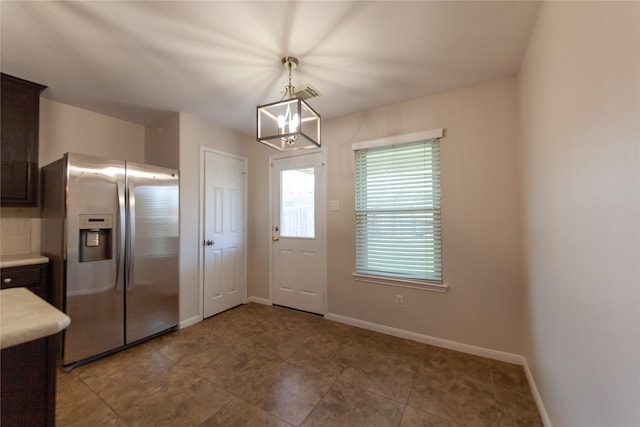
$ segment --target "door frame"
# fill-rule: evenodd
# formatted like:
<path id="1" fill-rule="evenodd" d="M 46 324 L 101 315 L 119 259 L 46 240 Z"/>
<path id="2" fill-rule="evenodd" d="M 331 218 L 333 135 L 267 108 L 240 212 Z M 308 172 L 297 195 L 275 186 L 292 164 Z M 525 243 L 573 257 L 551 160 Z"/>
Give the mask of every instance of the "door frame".
<path id="1" fill-rule="evenodd" d="M 204 225 L 205 217 L 204 213 L 205 205 L 204 201 L 205 193 L 205 153 L 210 153 L 243 161 L 243 173 L 245 177 L 243 185 L 244 199 L 243 219 L 244 235 L 243 243 L 244 247 L 244 282 L 242 292 L 242 303 L 247 304 L 247 283 L 248 273 L 247 269 L 248 263 L 247 237 L 248 215 L 247 209 L 248 195 L 248 158 L 244 156 L 216 149 L 206 146 L 200 145 L 199 152 L 199 174 L 198 225 L 198 310 L 200 322 L 204 319 L 204 271 L 205 265 L 204 260 L 205 254 L 204 237 L 205 229 Z"/>
<path id="2" fill-rule="evenodd" d="M 322 187 L 322 196 L 318 208 L 327 210 L 327 173 L 326 168 L 328 155 L 327 157 L 326 147 L 321 147 L 316 149 L 303 150 L 286 153 L 281 153 L 270 155 L 268 160 L 269 182 L 269 214 L 268 235 L 270 248 L 269 251 L 269 303 L 273 306 L 274 284 L 274 246 L 271 240 L 273 234 L 271 228 L 274 223 L 273 213 L 274 209 L 273 202 L 274 198 L 273 187 L 272 169 L 274 160 L 319 153 L 322 155 L 323 178 L 321 183 Z M 323 287 L 324 294 L 322 315 L 326 316 L 328 312 L 328 291 L 327 278 L 328 274 L 327 270 L 328 266 L 327 255 L 327 214 L 325 210 L 324 221 L 322 229 L 323 246 L 325 263 L 324 269 L 325 271 Z"/>

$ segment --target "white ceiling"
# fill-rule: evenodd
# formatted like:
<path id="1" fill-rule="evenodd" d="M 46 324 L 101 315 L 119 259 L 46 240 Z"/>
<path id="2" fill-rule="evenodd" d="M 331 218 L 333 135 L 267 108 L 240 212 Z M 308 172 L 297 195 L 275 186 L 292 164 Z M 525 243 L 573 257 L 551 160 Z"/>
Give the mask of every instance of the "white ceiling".
<path id="1" fill-rule="evenodd" d="M 307 101 L 326 119 L 516 74 L 540 3 L 525 1 L 409 1 L 239 1 L 37 2 L 4 0 L 0 3 L 2 72 L 49 86 L 44 97 L 145 125 L 171 112 L 182 111 L 248 134 L 255 134 L 255 106 L 281 99 L 287 77 L 280 61 L 283 56 L 298 56 L 301 65 L 293 73 L 292 84 L 310 83 L 324 95 Z"/>

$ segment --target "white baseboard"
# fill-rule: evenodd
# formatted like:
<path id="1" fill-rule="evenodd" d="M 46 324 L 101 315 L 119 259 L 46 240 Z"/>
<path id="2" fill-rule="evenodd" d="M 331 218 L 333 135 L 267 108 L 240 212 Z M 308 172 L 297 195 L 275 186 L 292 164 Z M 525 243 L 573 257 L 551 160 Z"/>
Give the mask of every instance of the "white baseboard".
<path id="1" fill-rule="evenodd" d="M 183 329 L 189 326 L 191 326 L 202 321 L 202 316 L 201 318 L 199 314 L 188 319 L 183 320 L 179 322 L 179 329 Z"/>
<path id="2" fill-rule="evenodd" d="M 357 319 L 329 313 L 324 318 L 366 329 L 423 343 L 479 356 L 514 364 L 523 365 L 525 361 L 523 356 L 515 354 L 471 345 L 430 336 L 382 325 Z"/>
<path id="3" fill-rule="evenodd" d="M 547 413 L 541 397 L 539 393 L 534 379 L 527 362 L 526 358 L 522 358 L 524 359 L 524 363 L 523 367 L 530 387 L 531 392 L 539 412 L 542 421 L 545 427 L 553 427 Z"/>
<path id="4" fill-rule="evenodd" d="M 246 303 L 250 303 L 253 302 L 265 305 L 272 305 L 272 302 L 268 299 L 259 297 L 251 296 L 252 297 L 247 297 L 246 302 Z"/>

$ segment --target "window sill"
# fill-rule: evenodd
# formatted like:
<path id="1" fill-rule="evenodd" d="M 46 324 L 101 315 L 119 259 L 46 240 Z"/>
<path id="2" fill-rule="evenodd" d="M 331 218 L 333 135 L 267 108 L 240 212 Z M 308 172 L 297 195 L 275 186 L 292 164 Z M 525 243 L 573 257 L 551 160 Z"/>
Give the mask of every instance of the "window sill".
<path id="1" fill-rule="evenodd" d="M 352 277 L 357 281 L 378 284 L 382 285 L 408 288 L 422 290 L 444 293 L 449 290 L 449 286 L 444 284 L 437 284 L 408 279 L 402 279 L 378 276 L 369 275 L 353 272 Z"/>

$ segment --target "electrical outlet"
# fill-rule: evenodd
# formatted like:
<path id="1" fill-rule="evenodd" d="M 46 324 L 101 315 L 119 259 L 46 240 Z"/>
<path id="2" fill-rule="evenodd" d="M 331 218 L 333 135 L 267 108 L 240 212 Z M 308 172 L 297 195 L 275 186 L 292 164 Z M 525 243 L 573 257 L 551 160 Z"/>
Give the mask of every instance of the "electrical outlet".
<path id="1" fill-rule="evenodd" d="M 400 307 L 400 308 L 404 307 L 404 302 L 403 295 L 396 295 L 395 298 L 395 303 L 396 307 Z"/>
<path id="2" fill-rule="evenodd" d="M 329 210 L 332 211 L 339 211 L 340 209 L 340 205 L 339 200 L 331 200 L 329 203 Z"/>

